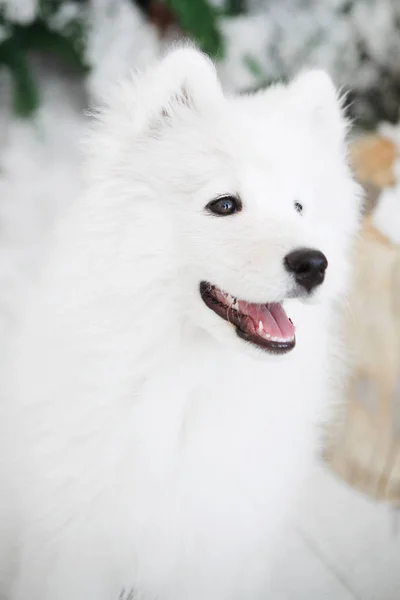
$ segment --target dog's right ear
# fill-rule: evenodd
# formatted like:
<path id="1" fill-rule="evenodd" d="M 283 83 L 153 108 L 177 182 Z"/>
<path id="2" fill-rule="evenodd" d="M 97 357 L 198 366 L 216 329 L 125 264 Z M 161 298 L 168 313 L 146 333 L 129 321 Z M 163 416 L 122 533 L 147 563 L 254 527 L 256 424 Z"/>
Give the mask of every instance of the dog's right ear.
<path id="1" fill-rule="evenodd" d="M 174 50 L 168 54 L 155 66 L 139 77 L 135 91 L 135 130 L 144 131 L 148 128 L 161 128 L 166 120 L 170 121 L 183 108 L 203 114 L 209 111 L 215 111 L 222 104 L 223 96 L 214 65 L 208 57 L 194 48 L 188 47 Z"/>
<path id="2" fill-rule="evenodd" d="M 342 146 L 348 130 L 349 125 L 346 119 L 343 108 L 343 98 L 340 97 L 331 78 L 325 71 L 317 69 L 307 71 L 303 72 L 299 75 L 290 83 L 288 88 L 291 93 L 291 100 L 297 111 L 299 118 L 306 118 L 311 126 L 325 143 Z"/>

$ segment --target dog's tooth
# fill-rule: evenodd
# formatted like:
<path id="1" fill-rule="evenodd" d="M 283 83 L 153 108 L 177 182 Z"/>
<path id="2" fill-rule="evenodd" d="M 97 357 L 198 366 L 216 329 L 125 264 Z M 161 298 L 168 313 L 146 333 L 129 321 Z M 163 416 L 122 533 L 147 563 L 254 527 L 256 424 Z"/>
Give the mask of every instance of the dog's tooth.
<path id="1" fill-rule="evenodd" d="M 235 301 L 234 297 L 229 294 L 227 294 L 226 296 L 227 304 L 228 302 L 229 306 L 233 306 L 234 304 L 234 299 Z"/>
<path id="2" fill-rule="evenodd" d="M 263 337 L 265 340 L 269 340 L 274 341 L 274 339 L 270 334 L 265 331 L 263 325 L 263 323 L 260 319 L 258 327 L 258 331 L 259 335 Z"/>
<path id="3" fill-rule="evenodd" d="M 294 337 L 294 336 L 290 338 L 282 338 L 274 336 L 273 336 L 269 339 L 273 342 L 280 342 L 280 343 L 284 342 L 293 341 Z"/>

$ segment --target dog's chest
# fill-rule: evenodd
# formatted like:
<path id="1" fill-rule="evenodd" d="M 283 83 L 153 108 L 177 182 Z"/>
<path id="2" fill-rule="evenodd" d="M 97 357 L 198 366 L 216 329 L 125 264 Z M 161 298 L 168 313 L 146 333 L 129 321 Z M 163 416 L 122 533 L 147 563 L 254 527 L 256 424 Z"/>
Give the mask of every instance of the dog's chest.
<path id="1" fill-rule="evenodd" d="M 208 346 L 184 353 L 153 374 L 147 384 L 141 388 L 136 406 L 132 416 L 133 438 L 138 445 L 135 457 L 144 457 L 155 465 L 168 469 L 167 456 L 174 471 L 185 463 L 204 465 L 209 461 L 212 472 L 219 468 L 224 472 L 229 464 L 234 465 L 236 474 L 243 463 L 249 471 L 249 461 L 261 467 L 279 461 L 279 448 L 295 449 L 304 434 L 309 434 L 321 405 L 324 383 L 319 377 L 314 360 L 311 369 L 309 358 L 298 353 L 291 361 L 289 356 L 267 362 L 251 360 L 242 355 L 228 354 L 221 356 L 220 350 Z"/>
<path id="2" fill-rule="evenodd" d="M 170 575 L 174 567 L 189 562 L 205 573 L 218 567 L 221 561 L 232 569 L 239 568 L 243 556 L 250 553 L 256 562 L 256 554 L 264 553 L 270 537 L 288 509 L 288 503 L 300 480 L 315 440 L 311 439 L 310 415 L 304 407 L 300 410 L 294 377 L 283 379 L 279 361 L 274 370 L 262 369 L 263 364 L 227 356 L 225 363 L 208 352 L 185 357 L 181 363 L 157 373 L 142 390 L 133 417 L 134 428 L 129 465 L 133 478 L 134 495 L 122 494 L 126 498 L 130 497 L 128 509 L 131 513 L 132 538 L 138 541 L 137 551 L 144 579 L 146 575 L 147 553 L 153 567 L 148 577 L 154 579 L 154 565 L 159 563 Z M 303 380 L 303 391 L 308 386 Z"/>

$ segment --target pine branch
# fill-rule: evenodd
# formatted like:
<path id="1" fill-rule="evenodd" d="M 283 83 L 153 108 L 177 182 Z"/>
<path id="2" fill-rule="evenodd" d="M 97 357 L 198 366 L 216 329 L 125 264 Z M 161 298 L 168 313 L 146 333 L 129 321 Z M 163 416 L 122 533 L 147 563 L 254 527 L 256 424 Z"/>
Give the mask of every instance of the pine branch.
<path id="1" fill-rule="evenodd" d="M 68 67 L 82 73 L 86 73 L 89 67 L 83 60 L 83 44 L 81 40 L 83 36 L 79 28 L 79 24 L 76 24 L 76 30 L 75 35 L 71 34 L 67 36 L 55 31 L 50 30 L 43 21 L 38 21 L 23 30 L 23 44 L 26 51 L 40 51 L 55 55 Z"/>
<path id="2" fill-rule="evenodd" d="M 7 66 L 12 77 L 14 86 L 13 91 L 13 104 L 16 114 L 22 117 L 26 117 L 32 114 L 38 106 L 39 102 L 39 93 L 37 85 L 32 76 L 24 50 L 20 43 L 18 36 L 14 35 L 4 41 L 0 46 L 0 65 Z"/>
<path id="3" fill-rule="evenodd" d="M 223 40 L 217 25 L 217 14 L 207 0 L 176 0 L 166 0 L 167 4 L 176 17 L 183 31 L 196 40 L 202 50 L 211 56 L 221 58 L 223 54 L 224 48 Z"/>
<path id="4" fill-rule="evenodd" d="M 227 0 L 226 5 L 226 12 L 227 14 L 232 16 L 236 16 L 245 12 L 246 12 L 245 0 Z"/>

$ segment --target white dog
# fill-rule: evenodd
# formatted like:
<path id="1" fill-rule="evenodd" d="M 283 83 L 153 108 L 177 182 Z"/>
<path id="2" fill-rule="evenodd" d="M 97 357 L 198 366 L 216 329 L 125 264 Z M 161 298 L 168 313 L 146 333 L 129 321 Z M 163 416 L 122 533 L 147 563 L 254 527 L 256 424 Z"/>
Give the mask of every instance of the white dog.
<path id="1" fill-rule="evenodd" d="M 336 351 L 335 312 L 346 288 L 349 250 L 358 224 L 358 191 L 346 162 L 346 123 L 331 80 L 321 71 L 304 73 L 287 86 L 281 84 L 252 96 L 233 98 L 223 96 L 213 65 L 196 49 L 178 48 L 138 80 L 122 83 L 102 110 L 89 140 L 88 193 L 75 203 L 56 235 L 53 251 L 18 338 L 9 369 L 9 387 L 1 408 L 1 533 L 5 598 L 24 600 L 266 600 L 276 546 L 318 445 L 319 430 L 332 400 L 332 367 Z"/>

